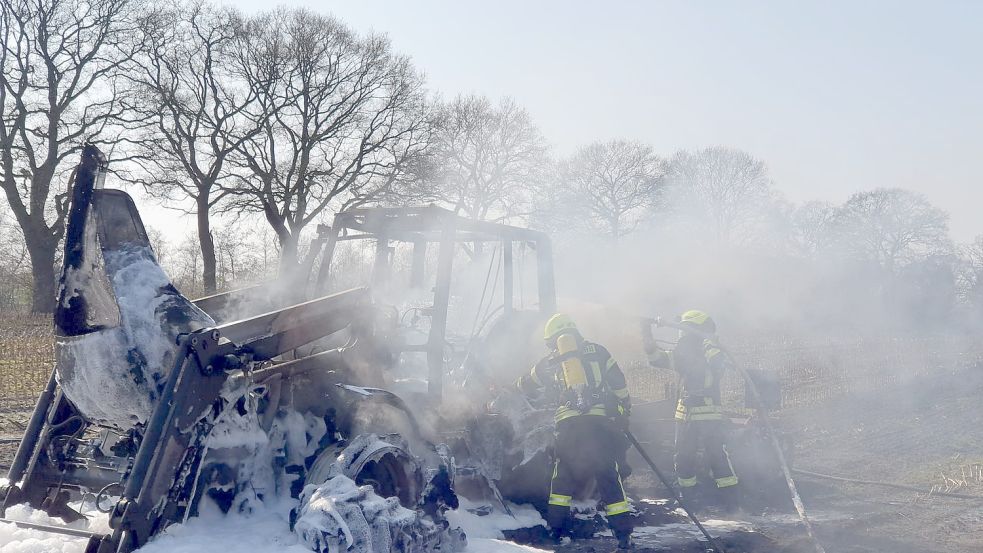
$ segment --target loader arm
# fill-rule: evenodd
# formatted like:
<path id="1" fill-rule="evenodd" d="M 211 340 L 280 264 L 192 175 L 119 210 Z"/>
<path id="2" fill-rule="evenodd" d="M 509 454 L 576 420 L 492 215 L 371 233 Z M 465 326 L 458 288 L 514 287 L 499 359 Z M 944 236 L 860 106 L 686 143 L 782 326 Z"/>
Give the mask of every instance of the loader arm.
<path id="1" fill-rule="evenodd" d="M 313 249 L 324 253 L 316 283 L 279 283 L 191 301 L 177 290 L 158 263 L 133 200 L 123 191 L 100 188 L 107 162 L 96 147 L 85 147 L 74 183 L 55 321 L 56 367 L 38 403 L 10 471 L 8 486 L 0 491 L 0 510 L 24 502 L 68 521 L 83 517 L 69 505 L 86 493 L 123 490 L 109 514 L 110 534 L 26 523 L 31 528 L 90 538 L 85 553 L 130 553 L 169 527 L 197 514 L 198 501 L 207 496 L 225 510 L 243 493 L 245 501 L 263 501 L 266 492 L 299 500 L 300 510 L 322 520 L 322 502 L 306 494 L 312 490 L 329 493 L 326 479 L 340 473 L 356 482 L 371 482 L 380 496 L 398 495 L 404 517 L 378 521 L 372 529 L 415 544 L 405 550 L 448 551 L 449 524 L 442 514 L 446 506 L 456 506 L 454 449 L 496 458 L 488 463 L 475 458 L 460 466 L 462 477 L 485 479 L 494 492 L 506 440 L 460 441 L 459 432 L 507 431 L 494 424 L 448 430 L 438 408 L 449 362 L 444 358 L 455 253 L 463 242 L 500 244 L 503 280 L 505 327 L 515 328 L 514 317 L 529 313 L 532 321 L 556 310 L 548 237 L 528 229 L 464 220 L 438 208 L 342 212 Z M 424 309 L 432 324 L 424 344 L 401 343 L 394 331 L 401 317 L 392 307 L 385 311 L 374 300 L 392 274 L 390 240 L 414 244 L 411 285 L 433 294 L 433 304 Z M 324 286 L 346 270 L 330 264 L 335 242 L 368 237 L 377 243 L 372 288 L 358 287 L 329 294 Z M 413 399 L 414 412 L 402 398 L 384 389 L 403 353 L 426 356 L 428 395 Z M 537 314 L 514 305 L 514 243 L 530 247 L 539 261 Z M 356 420 L 361 412 L 371 415 L 381 406 L 399 414 L 372 429 Z M 313 532 L 309 526 L 302 538 L 314 546 L 339 538 L 329 527 Z M 437 247 L 435 285 L 426 282 L 427 242 Z M 369 462 L 339 466 L 340 461 L 362 451 L 360 443 L 378 455 Z M 241 429 L 260 444 L 253 449 L 238 436 L 222 441 L 232 430 Z M 453 448 L 429 438 L 454 439 Z M 488 332 L 509 343 L 510 333 Z M 248 466 L 260 458 L 264 468 Z"/>
<path id="2" fill-rule="evenodd" d="M 219 417 L 231 407 L 221 393 L 233 375 L 239 385 L 265 387 L 253 380 L 253 370 L 268 376 L 271 369 L 295 356 L 295 349 L 347 329 L 354 343 L 374 311 L 365 288 L 345 291 L 219 325 L 177 291 L 157 264 L 133 200 L 124 192 L 97 188 L 107 165 L 96 147 L 86 146 L 76 173 L 58 306 L 55 315 L 57 366 L 40 398 L 8 475 L 9 485 L 0 492 L 0 517 L 10 505 L 26 502 L 70 522 L 83 516 L 69 506 L 72 494 L 116 488 L 124 490 L 110 514 L 111 534 L 106 535 L 65 527 L 45 526 L 43 530 L 90 538 L 87 553 L 126 553 L 144 544 L 163 529 L 194 514 L 201 492 L 198 488 L 209 450 L 208 438 Z M 306 363 L 308 373 L 334 371 L 349 380 L 352 365 L 372 363 L 372 348 L 350 348 L 330 364 Z M 115 443 L 101 442 L 91 434 L 109 432 L 119 437 Z M 307 395 L 308 403 L 324 402 L 327 398 Z M 295 370 L 304 357 L 285 364 Z"/>

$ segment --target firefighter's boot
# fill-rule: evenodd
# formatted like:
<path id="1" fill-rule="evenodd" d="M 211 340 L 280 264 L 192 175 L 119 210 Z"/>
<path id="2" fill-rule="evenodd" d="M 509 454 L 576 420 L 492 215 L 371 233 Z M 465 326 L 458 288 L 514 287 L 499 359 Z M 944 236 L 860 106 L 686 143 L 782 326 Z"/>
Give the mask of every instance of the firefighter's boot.
<path id="1" fill-rule="evenodd" d="M 614 553 L 623 553 L 634 550 L 634 544 L 630 533 L 626 534 L 622 534 L 617 536 L 618 543 Z"/>

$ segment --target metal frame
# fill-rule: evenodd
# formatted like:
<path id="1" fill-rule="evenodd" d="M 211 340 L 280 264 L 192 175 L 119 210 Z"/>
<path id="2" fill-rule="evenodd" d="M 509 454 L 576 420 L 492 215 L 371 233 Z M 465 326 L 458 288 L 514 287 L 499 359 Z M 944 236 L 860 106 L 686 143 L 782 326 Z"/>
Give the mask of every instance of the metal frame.
<path id="1" fill-rule="evenodd" d="M 436 243 L 438 250 L 431 328 L 426 347 L 428 370 L 428 393 L 436 402 L 441 399 L 444 368 L 443 358 L 455 249 L 456 244 L 471 242 L 477 243 L 496 242 L 502 244 L 504 265 L 503 290 L 506 315 L 512 314 L 514 298 L 514 246 L 516 242 L 530 244 L 536 253 L 539 311 L 545 315 L 554 314 L 557 304 L 553 270 L 551 241 L 544 232 L 498 223 L 470 220 L 438 206 L 401 208 L 355 208 L 337 213 L 330 227 L 319 227 L 319 241 L 323 243 L 322 262 L 315 280 L 315 293 L 324 293 L 330 286 L 333 256 L 337 242 L 361 239 L 376 239 L 376 252 L 371 279 L 372 284 L 384 282 L 389 276 L 392 266 L 387 254 L 391 241 L 414 244 L 410 281 L 412 286 L 421 286 L 424 282 L 426 252 L 429 245 Z"/>
<path id="2" fill-rule="evenodd" d="M 244 359 L 259 360 L 271 359 L 298 346 L 337 332 L 350 324 L 355 313 L 368 308 L 368 292 L 363 287 L 331 295 L 281 310 L 181 336 L 174 366 L 169 374 L 156 407 L 147 423 L 120 499 L 110 515 L 111 534 L 106 535 L 63 527 L 31 525 L 34 529 L 89 538 L 87 553 L 126 553 L 142 545 L 168 525 L 185 520 L 192 513 L 196 483 L 208 449 L 203 445 L 213 422 L 201 416 L 216 400 L 229 372 L 238 368 Z M 57 390 L 53 374 L 38 403 L 8 476 L 11 483 L 0 503 L 0 517 L 7 507 L 28 500 L 38 508 L 56 481 L 58 487 L 99 487 L 117 482 L 103 474 L 77 470 L 62 473 L 55 460 L 46 458 L 47 445 L 58 435 L 60 422 L 79 415 Z M 343 372 L 347 365 L 337 350 L 331 350 L 299 367 L 289 363 L 247 375 L 253 382 L 290 369 L 294 374 L 331 367 Z"/>
<path id="3" fill-rule="evenodd" d="M 351 386 L 366 366 L 379 366 L 373 341 L 374 306 L 367 287 L 327 295 L 333 251 L 338 241 L 371 237 L 377 244 L 372 282 L 383 283 L 391 275 L 390 241 L 413 243 L 412 283 L 423 286 L 427 248 L 434 243 L 439 247 L 430 336 L 421 349 L 427 355 L 430 394 L 440 400 L 448 308 L 456 245 L 467 242 L 501 242 L 506 273 L 504 288 L 507 315 L 513 312 L 513 243 L 530 243 L 536 252 L 540 312 L 553 313 L 556 305 L 550 242 L 544 233 L 502 224 L 467 220 L 441 208 L 429 208 L 355 209 L 337 214 L 333 227 L 322 227 L 306 261 L 309 280 L 317 253 L 324 256 L 311 294 L 302 286 L 292 287 L 283 298 L 291 303 L 261 308 L 267 311 L 205 328 L 191 325 L 173 328 L 177 341 L 173 366 L 161 386 L 152 412 L 141 428 L 111 428 L 89 419 L 64 395 L 53 372 L 37 404 L 8 476 L 9 484 L 0 490 L 0 518 L 8 506 L 25 502 L 68 520 L 82 516 L 68 506 L 71 491 L 122 488 L 121 498 L 110 511 L 110 534 L 0 519 L 34 529 L 89 538 L 85 553 L 130 553 L 171 524 L 193 517 L 202 492 L 200 478 L 208 459 L 206 441 L 222 408 L 220 392 L 231 375 L 268 390 L 271 409 L 286 402 L 298 410 L 311 412 L 329 405 L 350 405 L 341 394 L 388 404 L 404 412 L 417 434 L 419 430 L 410 410 L 400 398 L 384 390 Z M 66 269 L 85 265 L 87 252 L 101 254 L 131 241 L 150 246 L 134 201 L 124 192 L 97 188 L 106 160 L 95 146 L 87 145 L 76 175 L 66 243 Z M 58 334 L 67 337 L 113 330 L 120 318 L 100 315 L 106 297 L 77 294 L 63 286 L 55 321 Z M 114 431 L 121 437 L 107 454 L 78 453 L 72 446 L 96 444 L 82 433 L 94 430 Z M 281 357 L 328 336 L 347 337 L 345 345 L 325 351 Z M 200 299 L 198 306 L 219 309 L 238 296 L 258 293 L 256 288 Z M 263 421 L 270 422 L 270 411 L 263 411 Z M 101 214 L 100 201 L 110 214 Z M 171 287 L 176 297 L 187 300 Z"/>

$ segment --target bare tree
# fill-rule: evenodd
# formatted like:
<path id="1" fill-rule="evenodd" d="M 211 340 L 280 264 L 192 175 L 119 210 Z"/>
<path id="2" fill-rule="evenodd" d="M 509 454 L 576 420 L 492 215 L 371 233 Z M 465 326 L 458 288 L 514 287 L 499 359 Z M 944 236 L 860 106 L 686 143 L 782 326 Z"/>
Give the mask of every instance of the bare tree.
<path id="1" fill-rule="evenodd" d="M 27 250 L 23 235 L 9 212 L 4 207 L 0 212 L 0 310 L 23 308 L 26 296 L 23 292 L 31 290 L 31 273 Z"/>
<path id="2" fill-rule="evenodd" d="M 167 255 L 162 265 L 176 287 L 184 294 L 192 297 L 204 294 L 201 282 L 201 251 L 197 246 L 198 240 L 193 231 L 185 235 L 183 239 L 178 243 L 173 255 Z"/>
<path id="3" fill-rule="evenodd" d="M 835 231 L 837 222 L 838 208 L 828 202 L 812 201 L 795 208 L 791 215 L 791 232 L 789 236 L 793 253 L 805 258 L 813 258 L 829 251 L 833 248 L 835 241 Z"/>
<path id="4" fill-rule="evenodd" d="M 243 225 L 243 221 L 235 221 L 217 230 L 216 248 L 218 256 L 218 282 L 223 289 L 239 288 L 275 277 L 276 263 L 267 263 L 267 255 L 265 250 L 271 247 L 270 240 L 272 236 L 260 221 L 260 226 Z M 272 269 L 273 274 L 269 274 L 268 269 Z"/>
<path id="5" fill-rule="evenodd" d="M 597 142 L 581 148 L 561 165 L 562 188 L 572 188 L 577 203 L 584 212 L 587 224 L 616 240 L 634 231 L 638 225 L 659 203 L 667 169 L 667 163 L 654 153 L 651 146 L 637 142 L 616 140 L 605 142 Z"/>
<path id="6" fill-rule="evenodd" d="M 141 138 L 139 163 L 144 170 L 143 182 L 150 193 L 166 200 L 176 200 L 181 205 L 190 198 L 196 218 L 202 270 L 202 285 L 206 295 L 216 291 L 216 247 L 211 228 L 211 211 L 228 193 L 218 185 L 229 178 L 229 157 L 260 130 L 242 115 L 256 100 L 255 91 L 249 89 L 232 69 L 232 52 L 238 39 L 239 15 L 232 10 L 213 7 L 202 0 L 193 0 L 175 5 L 147 20 L 144 29 L 148 49 L 141 58 L 140 71 L 133 76 L 139 87 L 141 110 L 152 124 Z"/>
<path id="7" fill-rule="evenodd" d="M 125 0 L 0 0 L 0 178 L 0 184 L 24 236 L 32 267 L 34 291 L 32 308 L 36 313 L 52 310 L 55 294 L 54 265 L 57 247 L 64 233 L 68 191 L 55 182 L 67 182 L 66 170 L 86 142 L 115 146 L 120 125 L 126 124 L 129 115 L 121 85 L 120 75 L 141 48 L 136 36 L 135 2 Z"/>
<path id="8" fill-rule="evenodd" d="M 171 249 L 171 245 L 168 241 L 164 231 L 157 227 L 150 226 L 146 226 L 146 230 L 151 247 L 157 260 L 160 265 L 164 265 L 169 261 Z"/>
<path id="9" fill-rule="evenodd" d="M 957 288 L 962 301 L 969 306 L 977 317 L 981 316 L 980 307 L 983 307 L 983 235 L 979 235 L 970 243 L 959 248 L 959 262 L 957 268 Z"/>
<path id="10" fill-rule="evenodd" d="M 950 252 L 951 245 L 948 235 L 948 213 L 932 205 L 922 196 L 916 193 L 896 188 L 882 188 L 867 192 L 856 193 L 842 206 L 837 216 L 837 231 L 842 249 L 857 259 L 874 264 L 892 275 L 907 264 Z"/>
<path id="11" fill-rule="evenodd" d="M 303 230 L 328 210 L 380 200 L 409 177 L 415 160 L 424 154 L 431 140 L 432 128 L 421 77 L 405 58 L 394 53 L 387 39 L 380 36 L 359 37 L 335 19 L 303 10 L 280 10 L 249 20 L 237 57 L 237 67 L 258 100 L 244 112 L 261 131 L 244 142 L 239 149 L 234 208 L 262 212 L 281 243 L 281 272 L 290 272 L 298 262 L 298 241 Z"/>
<path id="12" fill-rule="evenodd" d="M 722 244 L 743 244 L 754 238 L 763 220 L 767 219 L 769 206 L 774 199 L 765 163 L 743 151 L 719 146 L 707 148 L 694 152 L 680 152 L 673 157 L 671 164 L 671 191 L 673 207 L 684 217 L 695 223 L 715 241 Z"/>
<path id="13" fill-rule="evenodd" d="M 484 96 L 459 96 L 442 109 L 442 125 L 436 145 L 436 154 L 439 173 L 435 198 L 453 206 L 455 211 L 475 220 L 501 219 L 520 214 L 530 188 L 538 179 L 546 161 L 547 145 L 528 113 L 510 98 L 504 98 L 496 106 Z"/>
<path id="14" fill-rule="evenodd" d="M 922 257 L 900 268 L 896 279 L 888 280 L 889 284 L 886 309 L 895 321 L 904 321 L 906 325 L 912 328 L 945 328 L 952 331 L 953 315 L 959 299 L 958 259 L 949 253 Z"/>

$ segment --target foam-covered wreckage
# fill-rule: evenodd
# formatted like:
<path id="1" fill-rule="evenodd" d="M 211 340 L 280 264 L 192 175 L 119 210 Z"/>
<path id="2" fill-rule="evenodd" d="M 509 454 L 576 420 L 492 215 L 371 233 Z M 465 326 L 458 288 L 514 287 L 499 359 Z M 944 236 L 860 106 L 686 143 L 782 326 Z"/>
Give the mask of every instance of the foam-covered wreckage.
<path id="1" fill-rule="evenodd" d="M 394 338 L 394 320 L 366 287 L 322 294 L 310 293 L 326 280 L 321 275 L 278 295 L 287 305 L 270 305 L 274 294 L 246 290 L 246 297 L 216 296 L 194 303 L 179 292 L 159 266 L 133 200 L 125 192 L 101 187 L 108 163 L 96 146 L 85 146 L 74 179 L 62 274 L 55 312 L 56 366 L 40 397 L 9 472 L 9 484 L 0 490 L 0 514 L 14 504 L 29 503 L 69 522 L 82 517 L 72 506 L 82 493 L 96 494 L 110 515 L 110 534 L 57 526 L 31 527 L 89 538 L 86 553 L 125 553 L 140 547 L 169 526 L 196 515 L 202 501 L 212 501 L 222 509 L 243 511 L 271 497 L 295 499 L 291 523 L 300 539 L 317 551 L 454 551 L 463 549 L 467 537 L 449 525 L 443 513 L 457 507 L 459 492 L 505 505 L 500 486 L 520 499 L 545 483 L 547 437 L 540 412 L 511 404 L 497 414 L 478 396 L 450 414 L 439 401 L 442 389 L 473 383 L 479 345 L 474 345 L 449 381 L 443 348 L 448 339 L 436 319 L 448 303 L 437 284 L 430 335 L 420 347 Z M 401 365 L 395 344 L 426 353 L 430 363 L 427 393 L 403 397 L 387 389 Z M 433 227 L 442 245 L 454 240 L 445 217 L 434 226 L 425 209 L 410 212 L 410 220 Z M 552 273 L 542 273 L 550 280 L 540 300 L 543 313 L 553 310 Z M 326 251 L 322 274 L 330 264 L 330 249 L 339 238 L 336 224 L 333 235 L 315 244 Z M 259 299 L 248 309 L 229 308 L 251 294 Z M 450 260 L 442 252 L 439 272 L 450 279 Z M 509 324 L 489 324 L 507 340 Z M 529 238 L 505 227 L 506 240 Z M 363 225 L 368 210 L 349 219 Z M 499 405 L 517 400 L 504 391 Z M 548 241 L 539 250 L 548 258 Z M 505 317 L 522 316 L 508 308 Z"/>

